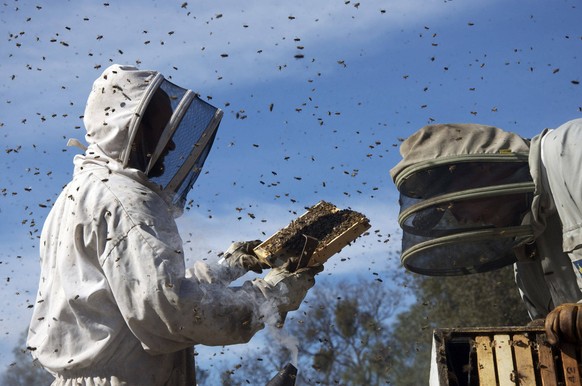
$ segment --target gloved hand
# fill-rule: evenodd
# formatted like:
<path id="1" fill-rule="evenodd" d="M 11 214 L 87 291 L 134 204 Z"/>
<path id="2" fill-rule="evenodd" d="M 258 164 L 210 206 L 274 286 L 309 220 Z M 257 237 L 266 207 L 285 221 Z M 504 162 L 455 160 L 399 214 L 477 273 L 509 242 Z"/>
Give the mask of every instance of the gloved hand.
<path id="1" fill-rule="evenodd" d="M 259 240 L 252 240 L 254 241 L 238 242 L 233 243 L 224 254 L 220 263 L 236 270 L 244 270 L 245 273 L 250 270 L 258 273 L 262 273 L 262 269 L 270 267 L 265 263 L 261 262 L 252 250 L 262 242 Z"/>
<path id="2" fill-rule="evenodd" d="M 545 320 L 545 328 L 548 342 L 553 345 L 559 343 L 582 343 L 582 304 L 574 303 L 565 303 L 553 309 L 547 316 Z"/>
<path id="3" fill-rule="evenodd" d="M 308 291 L 315 283 L 315 275 L 323 270 L 323 265 L 300 269 L 291 273 L 287 268 L 289 261 L 280 267 L 274 268 L 266 275 L 264 279 L 256 279 L 253 283 L 268 299 L 272 299 L 275 303 L 279 312 L 283 314 L 289 311 L 297 310 L 305 297 Z"/>

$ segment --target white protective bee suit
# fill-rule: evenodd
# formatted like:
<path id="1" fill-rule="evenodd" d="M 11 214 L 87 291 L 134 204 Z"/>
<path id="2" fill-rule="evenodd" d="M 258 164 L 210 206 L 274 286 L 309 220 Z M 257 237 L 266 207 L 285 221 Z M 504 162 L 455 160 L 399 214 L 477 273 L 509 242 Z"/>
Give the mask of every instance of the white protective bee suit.
<path id="1" fill-rule="evenodd" d="M 55 376 L 54 385 L 176 385 L 188 378 L 184 353 L 195 344 L 212 345 L 227 345 L 247 342 L 263 325 L 270 312 L 296 309 L 313 282 L 313 274 L 287 276 L 283 283 L 257 279 L 237 287 L 227 285 L 241 274 L 225 275 L 223 271 L 200 262 L 186 271 L 182 242 L 175 223 L 176 208 L 185 198 L 184 189 L 147 175 L 144 171 L 130 166 L 140 163 L 129 154 L 135 150 L 136 131 L 152 94 L 165 80 L 156 71 L 142 71 L 130 66 L 112 65 L 96 80 L 88 100 L 84 117 L 88 147 L 85 154 L 75 156 L 73 178 L 57 199 L 44 224 L 40 242 L 41 271 L 39 287 L 27 343 L 35 360 Z M 186 123 L 191 124 L 184 100 L 175 102 L 171 83 L 165 90 L 172 101 L 173 114 L 169 124 L 178 133 L 176 116 L 182 114 Z M 194 174 L 198 174 L 210 146 L 204 146 L 204 157 L 196 158 Z M 167 158 L 160 174 L 172 168 Z M 209 132 L 212 138 L 217 125 L 216 118 Z M 164 158 L 164 150 L 156 152 Z M 190 175 L 189 184 L 196 178 Z"/>

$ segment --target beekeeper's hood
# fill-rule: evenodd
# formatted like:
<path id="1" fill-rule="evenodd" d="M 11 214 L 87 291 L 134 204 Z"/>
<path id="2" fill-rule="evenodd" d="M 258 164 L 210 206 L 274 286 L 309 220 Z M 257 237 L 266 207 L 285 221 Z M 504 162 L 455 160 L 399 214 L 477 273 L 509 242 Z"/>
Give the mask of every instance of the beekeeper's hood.
<path id="1" fill-rule="evenodd" d="M 427 275 L 459 275 L 489 271 L 512 263 L 516 260 L 512 247 L 531 238 L 532 230 L 528 225 L 521 225 L 523 215 L 528 212 L 534 187 L 528 165 L 529 142 L 516 135 L 494 127 L 474 124 L 443 124 L 426 126 L 403 142 L 400 151 L 403 158 L 390 172 L 400 194 L 400 213 L 398 221 L 403 230 L 402 254 L 401 259 L 404 266 L 412 271 Z"/>
<path id="2" fill-rule="evenodd" d="M 105 159 L 111 169 L 123 172 L 138 171 L 145 174 L 150 181 L 158 186 L 171 201 L 178 216 L 183 209 L 187 194 L 197 178 L 213 143 L 216 131 L 222 116 L 222 111 L 201 100 L 194 92 L 174 85 L 156 71 L 143 71 L 132 66 L 112 65 L 95 81 L 85 109 L 84 122 L 87 131 L 86 138 L 89 145 L 86 154 L 86 158 Z"/>

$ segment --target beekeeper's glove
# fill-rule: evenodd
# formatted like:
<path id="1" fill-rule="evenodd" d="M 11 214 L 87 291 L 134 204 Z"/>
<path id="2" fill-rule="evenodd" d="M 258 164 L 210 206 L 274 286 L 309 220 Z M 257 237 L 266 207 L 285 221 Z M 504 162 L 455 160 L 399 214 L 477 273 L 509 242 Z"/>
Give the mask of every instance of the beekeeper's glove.
<path id="1" fill-rule="evenodd" d="M 545 328 L 548 341 L 550 344 L 565 343 L 582 343 L 582 304 L 572 303 L 567 303 L 554 308 L 547 316 L 545 320 Z"/>
<path id="2" fill-rule="evenodd" d="M 236 242 L 232 243 L 221 259 L 221 264 L 234 268 L 240 268 L 246 271 L 253 271 L 257 273 L 262 273 L 262 268 L 270 268 L 266 263 L 261 262 L 252 249 L 261 244 L 261 240 L 252 240 L 254 241 Z"/>
<path id="3" fill-rule="evenodd" d="M 272 300 L 281 314 L 291 311 L 297 310 L 305 297 L 308 291 L 315 283 L 315 275 L 323 270 L 323 265 L 306 268 L 302 268 L 291 273 L 287 268 L 288 262 L 280 267 L 274 268 L 266 275 L 264 279 L 255 279 L 253 283 L 263 294 L 266 298 Z"/>

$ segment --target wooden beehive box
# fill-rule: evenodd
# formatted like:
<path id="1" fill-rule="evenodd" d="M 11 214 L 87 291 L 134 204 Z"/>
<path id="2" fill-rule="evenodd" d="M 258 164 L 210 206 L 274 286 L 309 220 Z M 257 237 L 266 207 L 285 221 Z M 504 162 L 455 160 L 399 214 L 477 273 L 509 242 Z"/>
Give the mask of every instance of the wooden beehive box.
<path id="1" fill-rule="evenodd" d="M 433 336 L 433 349 L 431 365 L 430 386 L 468 385 L 503 386 L 531 386 L 535 385 L 546 386 L 582 386 L 581 377 L 582 347 L 571 345 L 551 346 L 547 343 L 544 328 L 512 327 L 491 328 L 441 329 L 435 330 Z"/>
<path id="2" fill-rule="evenodd" d="M 323 263 L 370 228 L 369 220 L 362 214 L 352 210 L 346 209 L 341 210 L 332 204 L 325 201 L 321 201 L 309 208 L 306 212 L 263 242 L 254 249 L 255 254 L 263 261 L 273 267 L 280 266 L 291 258 L 300 256 L 305 244 L 305 235 L 317 239 L 319 243 L 306 266 L 312 266 Z"/>

